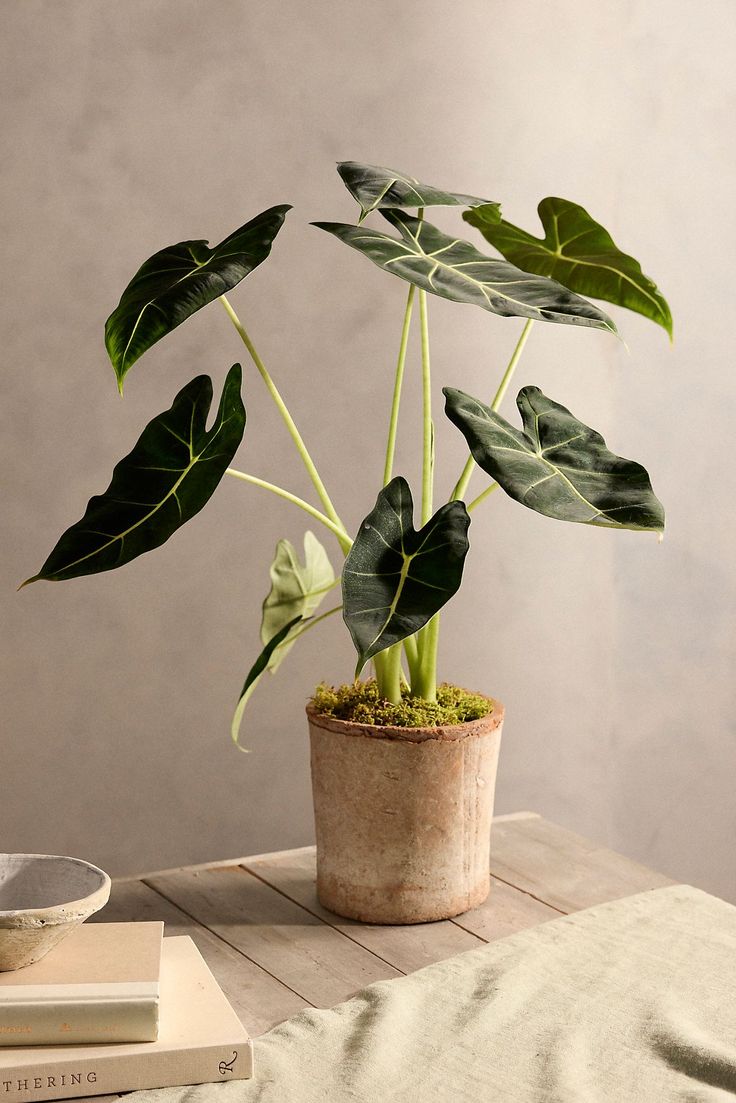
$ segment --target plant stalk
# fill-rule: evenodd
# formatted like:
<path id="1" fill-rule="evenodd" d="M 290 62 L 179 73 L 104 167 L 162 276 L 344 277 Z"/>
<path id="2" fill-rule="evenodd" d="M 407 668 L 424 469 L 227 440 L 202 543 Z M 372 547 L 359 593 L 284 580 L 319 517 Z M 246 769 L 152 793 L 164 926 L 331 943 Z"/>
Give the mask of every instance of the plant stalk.
<path id="1" fill-rule="evenodd" d="M 431 375 L 429 343 L 427 299 L 427 293 L 420 289 L 419 300 L 421 335 L 423 408 L 423 455 L 422 478 L 422 526 L 431 519 L 433 500 L 433 430 L 431 400 Z"/>
<path id="2" fill-rule="evenodd" d="M 412 678 L 411 689 L 412 695 L 418 696 L 431 703 L 436 702 L 438 645 L 439 639 L 440 613 L 436 613 L 419 633 L 420 639 L 419 660 L 416 678 Z"/>
<path id="3" fill-rule="evenodd" d="M 330 520 L 344 532 L 344 526 L 341 521 L 295 423 L 288 409 L 243 325 L 226 296 L 222 294 L 220 298 L 227 313 L 240 336 L 276 405 L 284 421 L 319 497 Z M 344 551 L 349 550 L 349 545 L 344 545 L 342 536 L 338 538 Z"/>
<path id="4" fill-rule="evenodd" d="M 471 502 L 467 507 L 467 512 L 470 513 L 484 500 L 499 487 L 498 483 L 494 481 L 487 487 L 474 499 Z"/>
<path id="5" fill-rule="evenodd" d="M 430 358 L 427 292 L 420 289 L 419 296 L 422 376 L 423 439 L 422 484 L 422 509 L 421 518 L 423 527 L 431 520 L 433 508 L 434 432 L 432 417 L 431 367 Z M 417 633 L 417 658 L 411 688 L 413 695 L 417 695 L 430 702 L 436 701 L 436 680 L 439 619 L 436 615 L 426 626 Z M 421 207 L 417 215 L 421 221 L 424 213 Z"/>
<path id="6" fill-rule="evenodd" d="M 343 527 L 337 524 L 309 503 L 281 487 L 251 475 L 232 468 L 227 468 L 225 474 L 270 491 L 297 506 L 329 529 L 337 538 L 344 551 L 349 550 L 353 542 Z"/>
<path id="7" fill-rule="evenodd" d="M 398 420 L 406 356 L 415 291 L 415 287 L 412 283 L 409 289 L 404 316 L 399 353 L 395 378 L 383 479 L 384 486 L 391 482 L 398 425 Z"/>
<path id="8" fill-rule="evenodd" d="M 292 642 L 324 620 L 343 609 L 342 604 L 314 617 L 308 618 L 308 620 L 302 624 L 295 626 L 293 633 L 289 633 L 286 639 L 275 649 L 275 653 L 279 651 L 280 647 Z"/>
<path id="9" fill-rule="evenodd" d="M 400 644 L 396 644 L 373 656 L 373 661 L 380 697 L 394 704 L 399 704 L 401 700 L 401 660 L 402 650 Z"/>
<path id="10" fill-rule="evenodd" d="M 533 319 L 527 319 L 510 361 L 503 376 L 491 405 L 491 410 L 496 412 L 500 406 L 508 388 L 524 348 L 533 324 Z M 475 466 L 474 458 L 470 455 L 451 495 L 450 500 L 463 499 Z"/>
<path id="11" fill-rule="evenodd" d="M 402 642 L 403 649 L 406 656 L 409 671 L 410 685 L 412 685 L 418 676 L 419 664 L 419 655 L 416 634 L 405 638 Z"/>

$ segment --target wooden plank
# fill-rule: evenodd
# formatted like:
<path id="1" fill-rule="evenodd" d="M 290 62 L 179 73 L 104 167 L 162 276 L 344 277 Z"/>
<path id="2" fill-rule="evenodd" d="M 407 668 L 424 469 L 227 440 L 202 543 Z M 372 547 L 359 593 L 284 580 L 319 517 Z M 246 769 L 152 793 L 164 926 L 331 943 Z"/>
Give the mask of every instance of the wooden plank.
<path id="1" fill-rule="evenodd" d="M 493 819 L 493 823 L 497 823 L 525 819 L 537 819 L 541 818 L 539 813 L 531 811 L 518 811 L 520 812 L 508 813 L 496 816 Z"/>
<path id="2" fill-rule="evenodd" d="M 144 873 L 138 873 L 116 878 L 116 883 L 122 883 L 128 881 L 149 881 L 154 878 L 164 876 L 184 870 L 191 871 L 229 867 L 240 865 L 245 866 L 256 860 L 277 858 L 298 853 L 303 850 L 311 849 L 309 847 L 300 847 L 294 849 L 263 853 L 181 866 L 170 867 Z M 540 814 L 532 811 L 520 811 L 506 814 L 495 817 L 493 822 L 502 822 L 510 820 L 534 818 L 540 818 Z"/>
<path id="3" fill-rule="evenodd" d="M 149 884 L 173 903 L 281 981 L 314 1006 L 327 1007 L 346 999 L 369 983 L 399 975 L 400 971 L 343 935 L 242 868 L 225 867 L 217 870 L 183 871 L 152 879 Z"/>
<path id="4" fill-rule="evenodd" d="M 254 1036 L 268 1029 L 308 1005 L 307 1001 L 213 933 L 200 925 L 153 889 L 138 881 L 117 882 L 113 883 L 110 903 L 91 920 L 118 922 L 156 920 L 165 922 L 165 935 L 186 934 L 192 938 L 247 1030 Z"/>
<path id="5" fill-rule="evenodd" d="M 454 918 L 452 922 L 488 942 L 499 939 L 559 917 L 563 913 L 511 885 L 492 877 L 489 896 L 485 902 L 474 909 Z"/>
<path id="6" fill-rule="evenodd" d="M 120 884 L 132 881 L 147 882 L 151 879 L 179 872 L 183 870 L 190 871 L 217 869 L 227 867 L 238 867 L 245 859 L 245 857 L 239 857 L 171 867 L 122 876 L 115 878 L 116 883 Z"/>
<path id="7" fill-rule="evenodd" d="M 676 883 L 668 878 L 559 826 L 540 818 L 500 822 L 494 822 L 491 838 L 491 874 L 562 912 L 571 912 L 641 892 Z"/>
<path id="8" fill-rule="evenodd" d="M 317 899 L 315 883 L 315 847 L 306 848 L 245 860 L 245 868 L 262 880 L 353 941 L 371 951 L 400 971 L 406 973 L 481 945 L 482 939 L 448 921 L 399 926 L 365 924 L 340 917 L 321 906 Z"/>

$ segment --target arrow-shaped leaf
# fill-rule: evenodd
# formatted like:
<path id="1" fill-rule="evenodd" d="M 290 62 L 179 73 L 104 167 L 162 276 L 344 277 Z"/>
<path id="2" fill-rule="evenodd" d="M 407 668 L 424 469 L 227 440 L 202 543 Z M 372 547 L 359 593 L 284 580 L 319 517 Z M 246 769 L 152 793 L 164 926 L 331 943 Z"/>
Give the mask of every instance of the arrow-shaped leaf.
<path id="1" fill-rule="evenodd" d="M 238 701 L 231 725 L 231 735 L 233 742 L 242 750 L 246 750 L 239 745 L 239 733 L 245 708 L 250 698 L 262 676 L 268 668 L 275 651 L 283 642 L 295 626 L 302 620 L 302 616 L 296 616 L 285 624 L 279 630 L 266 644 L 248 673 Z"/>
<path id="2" fill-rule="evenodd" d="M 672 337 L 672 318 L 668 304 L 652 280 L 644 274 L 638 261 L 618 249 L 608 232 L 580 206 L 564 199 L 549 197 L 539 203 L 538 212 L 546 237 L 539 239 L 508 222 L 486 217 L 482 209 L 464 212 L 463 218 L 482 232 L 484 237 L 508 260 L 526 271 L 553 278 L 577 293 L 606 301 L 642 314 L 663 327 Z"/>
<path id="3" fill-rule="evenodd" d="M 470 520 L 463 502 L 455 501 L 443 505 L 418 533 L 413 526 L 413 505 L 411 492 L 405 479 L 396 476 L 379 494 L 374 509 L 364 520 L 346 560 L 343 572 L 343 615 L 359 655 L 356 677 L 372 656 L 418 631 L 458 590 L 468 546 L 467 532 Z"/>
<path id="4" fill-rule="evenodd" d="M 105 343 L 121 389 L 125 376 L 131 367 L 150 347 L 200 309 L 231 289 L 268 257 L 274 239 L 283 224 L 289 205 L 280 205 L 263 212 L 210 249 L 204 240 L 185 241 L 159 251 L 142 265 L 122 294 L 119 304 L 107 320 L 105 327 Z"/>
<path id="5" fill-rule="evenodd" d="M 283 539 L 278 542 L 274 559 L 270 568 L 271 588 L 263 604 L 261 628 L 261 641 L 265 648 L 286 624 L 297 618 L 307 619 L 312 616 L 326 594 L 335 584 L 335 575 L 324 547 L 311 531 L 306 531 L 304 538 L 304 564 L 300 563 L 297 551 L 289 540 Z M 267 667 L 274 672 L 293 644 L 293 640 L 283 643 L 271 657 Z"/>
<path id="6" fill-rule="evenodd" d="M 242 440 L 246 413 L 240 395 L 241 369 L 238 363 L 230 369 L 212 428 L 205 429 L 213 395 L 211 379 L 199 375 L 180 391 L 169 410 L 155 417 L 146 427 L 132 451 L 115 466 L 111 482 L 104 494 L 92 498 L 82 519 L 64 533 L 37 575 L 26 582 L 44 579 L 56 581 L 113 569 L 160 545 L 207 504 Z"/>
<path id="7" fill-rule="evenodd" d="M 609 451 L 602 436 L 575 418 L 568 409 L 548 398 L 537 387 L 525 387 L 519 393 L 517 400 L 525 432 L 519 431 L 487 406 L 461 391 L 444 387 L 447 415 L 465 436 L 476 463 L 494 479 L 511 497 L 539 513 L 561 520 L 615 528 L 662 531 L 664 527 L 664 509 L 654 494 L 647 472 L 640 464 L 620 457 Z"/>
<path id="8" fill-rule="evenodd" d="M 363 226 L 320 222 L 314 223 L 360 252 L 382 268 L 422 289 L 451 300 L 476 305 L 501 316 L 517 316 L 616 331 L 613 321 L 596 307 L 553 280 L 524 272 L 507 262 L 485 257 L 468 242 L 450 237 L 428 223 L 394 210 L 384 212 L 385 217 L 401 232 L 401 240 Z"/>
<path id="9" fill-rule="evenodd" d="M 414 208 L 439 205 L 446 206 L 482 207 L 485 219 L 500 221 L 500 204 L 492 201 L 459 193 L 445 191 L 422 183 L 410 176 L 393 169 L 350 161 L 338 163 L 338 172 L 349 191 L 361 207 L 361 223 L 368 214 L 377 209 L 400 208 Z"/>

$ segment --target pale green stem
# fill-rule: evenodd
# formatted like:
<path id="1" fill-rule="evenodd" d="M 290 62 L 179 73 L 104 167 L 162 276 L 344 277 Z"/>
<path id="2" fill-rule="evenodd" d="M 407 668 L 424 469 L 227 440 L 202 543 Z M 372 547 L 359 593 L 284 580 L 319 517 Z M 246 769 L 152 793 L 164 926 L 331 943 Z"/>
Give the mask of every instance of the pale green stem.
<path id="1" fill-rule="evenodd" d="M 427 303 L 427 292 L 420 290 L 419 299 L 421 334 L 423 409 L 423 456 L 422 479 L 422 526 L 431 519 L 433 498 L 433 431 L 431 401 L 431 379 Z"/>
<path id="2" fill-rule="evenodd" d="M 431 407 L 431 384 L 427 300 L 426 291 L 419 290 L 422 366 L 423 418 L 422 510 L 422 525 L 427 524 L 432 516 L 433 496 L 434 438 Z M 427 625 L 417 633 L 417 661 L 412 679 L 412 693 L 430 701 L 435 701 L 437 645 L 433 641 Z"/>
<path id="3" fill-rule="evenodd" d="M 434 441 L 431 400 L 431 373 L 429 339 L 427 294 L 423 289 L 419 291 L 422 376 L 423 443 L 422 482 L 422 525 L 427 524 L 432 517 L 433 507 Z M 415 675 L 412 679 L 412 693 L 430 701 L 436 700 L 436 676 L 437 640 L 431 622 L 417 634 L 417 659 L 415 667 Z M 422 220 L 424 211 L 420 209 L 417 216 Z"/>
<path id="4" fill-rule="evenodd" d="M 393 704 L 399 704 L 401 700 L 401 645 L 394 645 L 373 656 L 373 663 L 380 696 Z"/>
<path id="5" fill-rule="evenodd" d="M 274 650 L 277 652 L 279 648 L 295 640 L 325 619 L 342 610 L 342 604 L 315 617 L 311 617 L 305 622 L 294 629 L 293 633 L 289 633 L 286 639 Z"/>
<path id="6" fill-rule="evenodd" d="M 491 409 L 495 412 L 500 407 L 524 348 L 533 324 L 533 319 L 528 319 L 523 329 L 512 356 L 491 405 Z M 471 454 L 468 459 L 461 475 L 451 495 L 450 500 L 463 499 L 475 466 L 475 462 Z"/>
<path id="7" fill-rule="evenodd" d="M 391 480 L 395 451 L 401 395 L 408 342 L 415 290 L 413 283 L 409 289 L 404 316 L 394 387 L 385 462 L 383 481 L 384 487 Z"/>
<path id="8" fill-rule="evenodd" d="M 470 513 L 484 500 L 500 486 L 497 482 L 493 482 L 474 499 L 471 502 L 467 507 L 467 512 Z"/>
<path id="9" fill-rule="evenodd" d="M 240 336 L 276 405 L 285 423 L 328 516 L 333 523 L 344 531 L 344 527 L 335 509 L 296 425 L 287 407 L 245 329 L 226 296 L 222 294 L 220 298 L 227 313 Z"/>
<path id="10" fill-rule="evenodd" d="M 420 633 L 420 660 L 416 678 L 412 679 L 411 691 L 413 695 L 418 696 L 429 702 L 436 702 L 437 672 L 440 614 L 436 613 Z"/>
<path id="11" fill-rule="evenodd" d="M 403 647 L 409 668 L 410 677 L 412 684 L 417 675 L 419 667 L 419 655 L 416 634 L 405 638 L 403 641 Z"/>
<path id="12" fill-rule="evenodd" d="M 248 483 L 270 491 L 302 509 L 315 519 L 332 531 L 339 541 L 343 550 L 347 551 L 352 545 L 352 540 L 342 526 L 335 523 L 309 503 L 281 487 L 251 475 L 232 468 L 227 468 L 225 473 Z"/>

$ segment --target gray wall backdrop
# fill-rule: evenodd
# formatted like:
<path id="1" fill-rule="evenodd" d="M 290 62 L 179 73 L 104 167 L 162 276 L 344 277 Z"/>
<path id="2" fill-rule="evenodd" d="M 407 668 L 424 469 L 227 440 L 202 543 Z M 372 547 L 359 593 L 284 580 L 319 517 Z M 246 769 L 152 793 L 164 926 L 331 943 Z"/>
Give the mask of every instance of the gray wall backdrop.
<path id="1" fill-rule="evenodd" d="M 245 735 L 249 757 L 231 748 L 227 730 L 236 693 L 258 648 L 259 608 L 276 539 L 302 540 L 305 517 L 264 493 L 227 479 L 203 513 L 158 551 L 113 574 L 14 591 L 33 572 L 153 415 L 196 373 L 210 372 L 219 388 L 228 366 L 245 354 L 218 303 L 193 318 L 134 368 L 121 402 L 102 346 L 102 324 L 140 261 L 165 244 L 196 236 L 214 241 L 274 202 L 295 205 L 271 259 L 231 296 L 292 408 L 345 520 L 355 529 L 376 495 L 405 288 L 308 224 L 311 219 L 351 220 L 355 211 L 332 166 L 344 158 L 400 167 L 430 182 L 502 200 L 507 218 L 534 231 L 538 199 L 559 194 L 586 205 L 659 282 L 676 315 L 676 342 L 635 314 L 616 312 L 627 347 L 606 335 L 551 325 L 534 327 L 517 384 L 535 383 L 603 432 L 613 449 L 644 462 L 668 511 L 667 539 L 553 523 L 496 494 L 475 515 L 465 586 L 443 617 L 442 674 L 500 697 L 509 709 L 496 807 L 502 812 L 528 807 L 686 881 L 736 899 L 734 776 L 734 543 L 731 337 L 733 285 L 733 5 L 729 0 L 598 3 L 465 0 L 458 4 L 270 0 L 7 0 L 2 6 L 2 104 L 4 128 L 2 349 L 3 551 L 2 561 L 3 737 L 0 753 L 0 846 L 6 850 L 66 852 L 90 857 L 116 874 L 307 844 L 312 830 L 303 704 L 317 680 L 349 680 L 355 655 L 337 618 L 314 633 L 253 700 Z M 490 396 L 522 323 L 431 299 L 440 496 L 448 492 L 463 458 L 460 436 L 443 418 L 439 388 L 445 383 Z M 309 496 L 310 487 L 254 369 L 246 368 L 249 423 L 238 466 Z M 418 342 L 414 333 L 398 469 L 419 485 Z M 460 228 L 457 216 L 445 211 L 436 220 Z"/>

